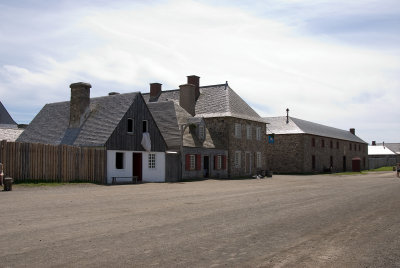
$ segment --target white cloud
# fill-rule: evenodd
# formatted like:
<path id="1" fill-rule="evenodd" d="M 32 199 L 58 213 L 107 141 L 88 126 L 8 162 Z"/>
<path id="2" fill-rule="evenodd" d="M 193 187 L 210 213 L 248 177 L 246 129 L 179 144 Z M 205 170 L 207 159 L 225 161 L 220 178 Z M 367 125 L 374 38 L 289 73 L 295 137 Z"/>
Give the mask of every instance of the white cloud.
<path id="1" fill-rule="evenodd" d="M 325 36 L 314 37 L 305 35 L 295 26 L 271 19 L 256 16 L 234 7 L 213 5 L 194 1 L 165 1 L 150 6 L 142 5 L 124 9 L 96 9 L 68 24 L 67 38 L 71 38 L 64 46 L 62 40 L 57 43 L 58 49 L 66 51 L 61 59 L 47 55 L 38 57 L 42 69 L 33 71 L 18 65 L 4 65 L 0 72 L 0 93 L 4 93 L 6 87 L 16 89 L 13 96 L 21 100 L 27 89 L 33 89 L 39 93 L 37 99 L 44 99 L 48 102 L 69 98 L 68 84 L 73 82 L 84 81 L 92 83 L 94 95 L 104 95 L 110 90 L 132 91 L 141 90 L 147 91 L 149 82 L 162 82 L 165 89 L 177 88 L 179 84 L 185 83 L 185 76 L 195 74 L 201 76 L 202 85 L 229 82 L 232 88 L 255 107 L 260 114 L 266 116 L 283 115 L 289 106 L 292 116 L 342 128 L 356 127 L 361 137 L 370 140 L 375 132 L 367 127 L 372 117 L 378 121 L 391 116 L 397 120 L 400 116 L 398 109 L 393 111 L 397 104 L 399 83 L 398 73 L 400 68 L 398 54 L 340 44 Z M 71 50 L 70 45 L 76 43 L 76 48 Z M 93 38 L 88 43 L 87 35 Z M 119 88 L 108 88 L 114 85 Z"/>

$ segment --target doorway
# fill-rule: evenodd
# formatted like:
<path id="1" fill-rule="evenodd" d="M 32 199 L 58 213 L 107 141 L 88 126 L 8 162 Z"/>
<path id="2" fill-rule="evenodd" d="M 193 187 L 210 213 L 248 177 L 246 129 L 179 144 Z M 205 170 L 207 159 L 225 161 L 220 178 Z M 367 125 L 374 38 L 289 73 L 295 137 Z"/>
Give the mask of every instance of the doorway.
<path id="1" fill-rule="evenodd" d="M 346 161 L 346 156 L 343 156 L 343 171 L 346 171 L 347 170 Z"/>
<path id="2" fill-rule="evenodd" d="M 203 159 L 203 174 L 204 178 L 209 178 L 210 171 L 209 166 L 209 156 L 204 156 Z"/>
<path id="3" fill-rule="evenodd" d="M 140 153 L 133 153 L 133 155 L 132 162 L 133 160 L 132 166 L 133 170 L 132 171 L 132 176 L 137 176 L 137 181 L 140 182 L 142 181 L 142 154 Z"/>

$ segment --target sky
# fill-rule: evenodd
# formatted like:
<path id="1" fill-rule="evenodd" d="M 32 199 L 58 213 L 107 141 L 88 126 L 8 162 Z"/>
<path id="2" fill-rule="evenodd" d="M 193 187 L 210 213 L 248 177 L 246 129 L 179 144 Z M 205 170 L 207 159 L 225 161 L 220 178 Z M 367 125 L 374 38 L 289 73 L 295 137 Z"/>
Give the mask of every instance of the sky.
<path id="1" fill-rule="evenodd" d="M 149 93 L 149 83 L 163 83 L 163 90 L 174 89 L 185 83 L 187 75 L 199 75 L 201 86 L 226 83 L 264 117 L 285 115 L 288 107 L 290 116 L 346 130 L 354 127 L 358 136 L 366 142 L 400 142 L 400 0 L 331 1 L 317 0 L 239 0 L 166 0 L 128 1 L 48 0 L 38 1 L 28 0 L 14 1 L 0 0 L 0 100 L 17 123 L 29 123 L 46 103 L 70 100 L 70 83 L 83 81 L 92 84 L 91 97 L 104 96 L 113 91 L 123 93 L 140 91 Z"/>

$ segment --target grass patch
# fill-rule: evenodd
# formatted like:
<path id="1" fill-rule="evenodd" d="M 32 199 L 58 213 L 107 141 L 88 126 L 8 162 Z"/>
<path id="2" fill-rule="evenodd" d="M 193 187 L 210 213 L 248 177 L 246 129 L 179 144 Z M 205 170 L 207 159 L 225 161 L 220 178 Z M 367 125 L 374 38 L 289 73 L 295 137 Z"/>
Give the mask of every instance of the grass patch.
<path id="1" fill-rule="evenodd" d="M 393 171 L 393 166 L 384 166 L 386 167 L 382 167 L 375 169 L 371 169 L 367 171 L 373 171 L 371 172 L 378 171 Z"/>

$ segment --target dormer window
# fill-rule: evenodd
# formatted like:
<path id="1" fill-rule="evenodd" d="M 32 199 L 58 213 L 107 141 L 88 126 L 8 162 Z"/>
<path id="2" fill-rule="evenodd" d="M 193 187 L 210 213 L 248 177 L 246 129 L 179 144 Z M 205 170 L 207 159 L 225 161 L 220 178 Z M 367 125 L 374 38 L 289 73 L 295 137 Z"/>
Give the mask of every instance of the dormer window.
<path id="1" fill-rule="evenodd" d="M 198 132 L 198 136 L 200 140 L 204 140 L 205 136 L 205 129 L 204 125 L 200 124 L 198 128 L 199 134 Z"/>
<path id="2" fill-rule="evenodd" d="M 128 118 L 127 123 L 127 132 L 129 133 L 133 133 L 133 120 L 132 118 Z"/>

